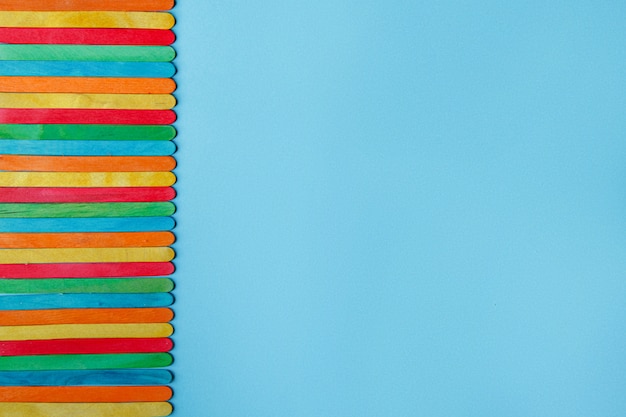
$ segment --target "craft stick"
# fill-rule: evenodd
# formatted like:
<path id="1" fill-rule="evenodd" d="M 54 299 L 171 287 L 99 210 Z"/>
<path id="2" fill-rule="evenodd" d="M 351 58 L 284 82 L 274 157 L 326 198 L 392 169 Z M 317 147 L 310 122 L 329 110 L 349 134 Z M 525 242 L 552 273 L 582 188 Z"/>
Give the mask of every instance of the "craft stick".
<path id="1" fill-rule="evenodd" d="M 149 247 L 168 246 L 174 243 L 174 234 L 170 232 L 134 232 L 130 233 L 0 233 L 0 248 L 7 249 L 30 248 L 95 248 L 118 247 Z"/>
<path id="2" fill-rule="evenodd" d="M 162 417 L 169 416 L 173 410 L 172 406 L 166 402 L 102 403 L 15 403 L 0 403 L 0 416 L 5 416 L 10 417 L 17 416 L 40 417 Z"/>
<path id="3" fill-rule="evenodd" d="M 60 371 L 0 371 L 0 386 L 97 386 L 150 385 L 165 385 L 173 382 L 173 376 L 170 371 L 158 369 L 146 369 L 142 370 L 114 370 Z"/>
<path id="4" fill-rule="evenodd" d="M 44 218 L 38 219 L 4 219 L 0 218 L 0 232 L 5 233 L 45 233 L 49 232 L 68 233 L 91 232 L 141 232 L 164 231 L 172 230 L 175 224 L 174 220 L 170 217 L 136 217 L 134 218 L 80 218 L 76 219 L 68 218 L 48 219 Z"/>
<path id="5" fill-rule="evenodd" d="M 169 292 L 173 290 L 174 284 L 172 280 L 168 278 L 95 278 L 73 279 L 64 278 L 62 279 L 0 279 L 0 293 L 7 294 L 31 294 L 62 293 L 66 294 L 73 293 L 152 293 Z"/>
<path id="6" fill-rule="evenodd" d="M 0 27 L 0 43 L 19 44 L 68 44 L 91 45 L 143 45 L 164 46 L 171 45 L 175 40 L 175 34 L 170 30 L 140 29 L 130 29 L 116 28 L 112 29 L 66 28 L 12 28 Z"/>
<path id="7" fill-rule="evenodd" d="M 155 94 L 74 94 L 64 93 L 60 94 L 54 93 L 0 93 L 0 108 L 54 108 L 67 109 L 71 108 L 78 109 L 124 109 L 157 110 L 172 109 L 176 104 L 176 100 L 173 95 Z"/>
<path id="8" fill-rule="evenodd" d="M 111 387 L 31 387 L 13 386 L 11 387 L 0 387 L 0 403 L 7 403 L 105 403 L 123 403 L 168 401 L 172 396 L 172 392 L 171 388 L 164 386 Z"/>
<path id="9" fill-rule="evenodd" d="M 152 78 L 168 78 L 173 76 L 176 71 L 174 65 L 169 62 L 105 62 L 83 61 L 15 61 L 8 60 L 4 61 L 0 61 L 0 75 L 5 76 L 53 76 L 66 77 L 70 76 L 85 77 L 128 77 L 135 78 L 139 77 Z"/>
<path id="10" fill-rule="evenodd" d="M 170 13 L 154 12 L 118 12 L 88 11 L 46 11 L 42 12 L 22 11 L 0 11 L 0 27 L 31 28 L 121 28 L 130 29 L 134 28 L 141 29 L 171 29 L 175 22 L 174 18 Z"/>
<path id="11" fill-rule="evenodd" d="M 85 187 L 89 188 L 96 187 L 140 187 L 144 186 L 165 187 L 173 185 L 176 180 L 175 175 L 170 172 L 158 172 L 154 173 L 144 172 L 50 172 L 0 172 L 0 187 Z M 172 205 L 170 203 L 154 203 L 164 207 L 164 204 Z M 149 211 L 141 216 L 150 216 Z M 146 203 L 123 203 L 127 204 L 148 204 Z M 0 217 L 2 216 L 1 211 L 2 206 L 0 203 Z M 39 209 L 48 208 L 48 206 L 43 206 Z M 159 217 L 164 214 L 154 214 Z M 124 217 L 123 215 L 112 217 Z"/>
<path id="12" fill-rule="evenodd" d="M 80 203 L 87 202 L 91 203 L 102 202 L 162 202 L 172 200 L 175 196 L 175 190 L 170 187 L 135 187 L 99 188 L 52 188 L 30 187 L 0 187 L 0 203 Z"/>
<path id="13" fill-rule="evenodd" d="M 173 126 L 161 125 L 95 125 L 73 124 L 58 124 L 54 125 L 42 124 L 2 124 L 0 127 L 0 138 L 5 139 L 15 139 L 32 140 L 36 139 L 47 140 L 96 140 L 100 141 L 109 140 L 132 141 L 150 140 L 153 141 L 168 141 L 173 139 L 176 135 L 176 131 Z"/>
<path id="14" fill-rule="evenodd" d="M 172 171 L 176 165 L 176 160 L 169 156 L 158 157 L 154 156 L 84 156 L 80 157 L 66 156 L 42 156 L 20 155 L 0 155 L 0 171 L 23 171 L 56 172 L 145 172 Z M 2 145 L 2 141 L 0 141 L 0 149 Z"/>
<path id="15" fill-rule="evenodd" d="M 173 327 L 167 323 L 143 323 L 141 324 L 73 324 L 51 325 L 19 326 L 12 326 L 0 327 L 0 341 L 19 341 L 77 339 L 120 338 L 124 339 L 129 338 L 165 338 L 171 336 L 173 332 Z M 14 297 L 12 296 L 4 296 L 0 298 L 8 297 Z"/>
<path id="16" fill-rule="evenodd" d="M 150 294 L 75 294 L 11 295 L 0 296 L 0 310 L 21 310 L 77 308 L 130 308 L 153 307 L 169 307 L 173 302 L 173 296 L 168 293 L 152 293 Z"/>
<path id="17" fill-rule="evenodd" d="M 169 46 L 120 46 L 66 45 L 44 45 L 22 44 L 0 44 L 0 58 L 7 60 L 62 61 L 101 61 L 150 62 L 171 62 L 175 56 L 175 50 Z"/>
<path id="18" fill-rule="evenodd" d="M 0 370 L 9 371 L 28 371 L 51 370 L 81 370 L 149 368 L 156 368 L 165 367 L 171 365 L 173 361 L 172 356 L 168 353 L 141 353 L 139 354 L 106 354 L 84 355 L 52 355 L 0 357 Z"/>
<path id="19" fill-rule="evenodd" d="M 131 308 L 117 309 L 113 308 L 101 309 L 94 308 L 90 309 L 35 310 L 7 311 L 0 311 L 0 326 L 28 325 L 61 324 L 86 324 L 109 323 L 166 323 L 172 320 L 174 316 L 173 311 L 167 308 Z"/>
<path id="20" fill-rule="evenodd" d="M 75 218 L 92 217 L 145 217 L 168 216 L 172 215 L 175 211 L 175 207 L 173 203 L 169 202 L 145 202 L 141 203 L 0 203 L 0 218 L 56 218 L 71 217 Z M 51 175 L 58 175 L 57 173 Z"/>
<path id="21" fill-rule="evenodd" d="M 126 262 L 167 262 L 173 260 L 175 255 L 173 249 L 166 247 L 147 247 L 143 248 L 54 248 L 32 249 L 0 249 L 0 264 L 38 264 L 61 263 L 87 263 L 100 262 L 104 263 L 111 262 L 115 263 Z"/>
<path id="22" fill-rule="evenodd" d="M 0 91 L 5 92 L 32 93 L 115 93 L 140 94 L 169 94 L 175 91 L 176 87 L 175 81 L 169 78 L 127 78 L 95 77 L 44 77 L 22 76 L 0 76 Z"/>
<path id="23" fill-rule="evenodd" d="M 27 278 L 39 279 L 48 278 L 65 278 L 130 277 L 162 276 L 171 274 L 174 270 L 173 264 L 166 262 L 147 262 L 142 263 L 88 263 L 46 264 L 23 265 L 15 264 L 0 264 L 0 277 L 16 279 Z"/>
<path id="24" fill-rule="evenodd" d="M 176 114 L 171 110 L 132 110 L 90 109 L 0 109 L 0 123 L 17 124 L 108 124 L 153 125 L 168 125 L 173 123 L 176 119 Z"/>
<path id="25" fill-rule="evenodd" d="M 88 339 L 66 339 L 44 340 L 10 341 L 0 341 L 0 356 L 22 356 L 60 354 L 103 354 L 126 353 L 148 353 L 169 352 L 173 347 L 173 342 L 167 338 L 90 338 Z"/>
<path id="26" fill-rule="evenodd" d="M 174 4 L 174 0 L 28 0 L 28 3 L 21 0 L 0 0 L 0 10 L 13 11 L 75 11 L 73 10 L 94 11 L 162 11 L 171 9 Z"/>
<path id="27" fill-rule="evenodd" d="M 58 140 L 20 140 L 4 139 L 0 141 L 0 155 L 28 155 L 51 156 L 168 156 L 172 155 L 176 150 L 176 145 L 170 141 L 153 141 L 149 140 L 139 141 L 108 141 Z M 0 108 L 0 116 L 2 111 Z M 115 171 L 114 167 L 110 167 Z"/>

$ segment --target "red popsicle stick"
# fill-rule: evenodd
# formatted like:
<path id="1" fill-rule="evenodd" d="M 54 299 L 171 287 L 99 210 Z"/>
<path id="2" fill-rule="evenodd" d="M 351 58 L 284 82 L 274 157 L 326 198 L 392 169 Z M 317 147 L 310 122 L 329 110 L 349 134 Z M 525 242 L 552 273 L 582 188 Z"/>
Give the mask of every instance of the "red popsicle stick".
<path id="1" fill-rule="evenodd" d="M 69 354 L 102 354 L 125 353 L 152 353 L 169 352 L 173 347 L 173 342 L 168 338 L 136 338 L 130 339 L 116 338 L 104 339 L 74 339 L 52 340 L 14 341 L 6 341 L 0 342 L 0 356 L 19 356 L 42 355 Z"/>
<path id="2" fill-rule="evenodd" d="M 175 40 L 175 34 L 170 30 L 146 29 L 103 29 L 47 28 L 0 28 L 0 43 L 19 44 L 74 44 L 97 45 L 140 45 L 163 46 L 172 44 Z"/>
<path id="3" fill-rule="evenodd" d="M 131 262 L 127 263 L 68 263 L 64 264 L 60 263 L 54 264 L 0 264 L 0 278 L 88 278 L 137 277 L 160 276 L 166 276 L 174 272 L 174 265 L 170 262 Z"/>
<path id="4" fill-rule="evenodd" d="M 44 188 L 12 187 L 0 187 L 0 203 L 38 203 L 42 202 L 49 203 L 114 202 L 155 202 L 168 201 L 174 198 L 176 194 L 174 189 L 170 187 L 127 187 L 105 188 Z"/>
<path id="5" fill-rule="evenodd" d="M 176 113 L 170 110 L 123 110 L 101 109 L 49 109 L 5 108 L 0 110 L 0 123 L 13 124 L 102 124 L 163 125 L 172 124 L 176 119 Z"/>

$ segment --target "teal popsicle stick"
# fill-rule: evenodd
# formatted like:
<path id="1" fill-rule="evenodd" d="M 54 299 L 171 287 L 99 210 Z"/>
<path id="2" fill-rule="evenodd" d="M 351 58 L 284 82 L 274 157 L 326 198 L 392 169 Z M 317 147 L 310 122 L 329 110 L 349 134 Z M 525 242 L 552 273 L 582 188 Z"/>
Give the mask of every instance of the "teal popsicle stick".
<path id="1" fill-rule="evenodd" d="M 65 294 L 76 293 L 166 293 L 172 291 L 174 287 L 173 281 L 168 278 L 114 278 L 94 279 L 86 278 L 84 279 L 0 279 L 0 293 L 9 294 L 50 294 L 61 293 Z"/>
<path id="2" fill-rule="evenodd" d="M 57 355 L 25 356 L 0 357 L 0 370 L 14 371 L 12 370 L 27 371 L 50 370 L 81 370 L 149 368 L 157 368 L 169 366 L 173 361 L 172 355 L 165 353 L 148 353 L 146 354 L 111 354 Z"/>
<path id="3" fill-rule="evenodd" d="M 15 155 L 72 156 L 169 156 L 176 152 L 176 147 L 174 143 L 170 141 L 154 141 L 150 140 L 140 141 L 94 141 L 72 140 L 20 140 L 6 139 L 0 141 L 0 154 Z"/>
<path id="4" fill-rule="evenodd" d="M 0 310 L 28 310 L 78 308 L 132 308 L 155 307 L 165 307 L 170 306 L 173 302 L 173 297 L 170 293 L 126 294 L 120 294 L 105 293 L 101 294 L 47 294 L 25 295 L 0 295 Z"/>
<path id="5" fill-rule="evenodd" d="M 0 44 L 0 57 L 5 60 L 65 61 L 98 61 L 121 62 L 171 62 L 175 56 L 174 48 L 167 46 L 103 46 L 81 45 L 62 45 L 48 44 L 44 45 L 34 44 Z"/>
<path id="6" fill-rule="evenodd" d="M 45 218 L 25 219 L 21 218 L 13 219 L 4 219 L 0 218 L 0 232 L 25 233 L 47 233 L 56 232 L 60 233 L 97 232 L 134 232 L 167 231 L 172 230 L 176 222 L 170 217 L 141 217 L 137 218 L 61 218 L 53 219 Z"/>
<path id="7" fill-rule="evenodd" d="M 93 77 L 126 77 L 149 78 L 171 78 L 176 72 L 174 65 L 168 62 L 108 62 L 80 61 L 0 61 L 0 76 L 70 76 Z"/>
<path id="8" fill-rule="evenodd" d="M 127 203 L 122 203 L 0 203 L 0 218 L 95 218 L 118 217 L 148 217 L 171 216 L 175 211 L 174 203 L 168 202 Z"/>
<path id="9" fill-rule="evenodd" d="M 107 140 L 132 141 L 156 141 L 160 140 L 165 141 L 172 140 L 176 135 L 176 131 L 174 127 L 166 125 L 93 125 L 71 124 L 0 124 L 0 139 L 41 140 L 84 140 L 103 141 Z"/>
<path id="10" fill-rule="evenodd" d="M 173 380 L 173 376 L 171 372 L 163 369 L 124 369 L 122 370 L 84 370 L 64 371 L 60 370 L 56 371 L 0 371 L 0 386 L 156 386 L 170 384 Z"/>

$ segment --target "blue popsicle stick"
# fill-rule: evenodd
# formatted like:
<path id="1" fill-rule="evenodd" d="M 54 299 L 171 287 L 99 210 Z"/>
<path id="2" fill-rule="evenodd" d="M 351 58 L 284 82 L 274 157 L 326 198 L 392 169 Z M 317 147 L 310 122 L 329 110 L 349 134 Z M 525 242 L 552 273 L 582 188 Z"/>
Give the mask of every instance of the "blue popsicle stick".
<path id="1" fill-rule="evenodd" d="M 173 76 L 176 71 L 174 65 L 168 62 L 105 62 L 83 61 L 0 61 L 0 76 L 57 76 L 112 77 L 169 78 Z"/>
<path id="2" fill-rule="evenodd" d="M 175 222 L 171 217 L 138 217 L 134 218 L 37 218 L 33 219 L 17 218 L 0 218 L 0 232 L 11 233 L 34 233 L 57 232 L 61 233 L 96 232 L 139 232 L 168 231 L 174 228 Z"/>
<path id="3" fill-rule="evenodd" d="M 20 140 L 2 139 L 0 142 L 0 154 L 13 155 L 33 155 L 56 156 L 168 156 L 173 154 L 176 150 L 176 145 L 170 141 L 93 141 L 71 140 Z"/>
<path id="4" fill-rule="evenodd" d="M 173 296 L 168 293 L 141 293 L 139 294 L 48 294 L 26 295 L 4 295 L 0 296 L 0 310 L 26 310 L 80 308 L 134 308 L 157 307 L 165 307 L 170 306 L 173 302 Z"/>
<path id="5" fill-rule="evenodd" d="M 75 371 L 0 371 L 0 386 L 124 386 L 129 385 L 150 386 L 165 385 L 171 383 L 173 379 L 172 373 L 166 370 L 161 370 L 144 369 L 140 370 L 103 370 L 83 371 L 79 370 Z"/>

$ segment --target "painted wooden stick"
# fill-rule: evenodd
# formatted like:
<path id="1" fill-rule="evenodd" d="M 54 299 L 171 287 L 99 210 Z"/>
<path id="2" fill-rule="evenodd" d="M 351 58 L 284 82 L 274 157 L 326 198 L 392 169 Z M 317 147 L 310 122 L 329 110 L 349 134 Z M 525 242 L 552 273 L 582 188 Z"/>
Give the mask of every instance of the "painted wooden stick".
<path id="1" fill-rule="evenodd" d="M 163 417 L 168 416 L 172 413 L 173 409 L 169 403 L 163 402 L 105 403 L 21 403 L 13 402 L 15 403 L 4 403 L 0 404 L 0 416 L 56 417 L 136 417 Z"/>
<path id="2" fill-rule="evenodd" d="M 73 11 L 77 10 L 90 11 L 162 11 L 171 9 L 174 4 L 174 0 L 30 0 L 26 3 L 22 0 L 0 0 L 0 10 L 15 11 Z"/>
<path id="3" fill-rule="evenodd" d="M 15 386 L 11 387 L 0 387 L 0 403 L 105 403 L 125 403 L 166 401 L 172 398 L 172 392 L 171 388 L 163 386 L 112 387 L 28 387 Z"/>
<path id="4" fill-rule="evenodd" d="M 8 371 L 0 372 L 0 386 L 92 386 L 157 385 L 165 385 L 173 382 L 173 376 L 170 371 L 158 369 L 152 369 L 136 370 L 113 370 L 69 371 Z"/>
<path id="5" fill-rule="evenodd" d="M 88 339 L 66 339 L 44 340 L 12 341 L 0 341 L 0 356 L 22 356 L 60 354 L 103 354 L 126 353 L 148 353 L 169 352 L 173 347 L 173 342 L 167 338 L 90 338 Z"/>
<path id="6" fill-rule="evenodd" d="M 147 172 L 172 171 L 176 165 L 176 160 L 169 156 L 84 156 L 80 157 L 70 156 L 46 156 L 24 155 L 5 155 L 0 155 L 0 171 L 29 171 L 52 172 Z"/>
<path id="7" fill-rule="evenodd" d="M 81 203 L 86 202 L 90 203 L 103 202 L 162 202 L 172 200 L 176 194 L 174 189 L 170 187 L 127 187 L 105 188 L 52 188 L 30 187 L 0 187 L 0 203 Z"/>
<path id="8" fill-rule="evenodd" d="M 122 339 L 133 338 L 165 338 L 171 336 L 173 332 L 173 327 L 167 323 L 144 323 L 140 324 L 72 324 L 50 325 L 20 326 L 12 326 L 0 327 L 0 341 L 21 341 L 75 339 L 103 339 L 118 338 Z"/>
<path id="9" fill-rule="evenodd" d="M 133 29 L 115 28 L 111 29 L 67 28 L 14 28 L 0 27 L 0 42 L 12 44 L 68 44 L 91 45 L 143 45 L 164 46 L 171 45 L 175 40 L 175 34 L 170 30 L 146 29 Z"/>
<path id="10" fill-rule="evenodd" d="M 59 93 L 0 93 L 0 108 L 54 108 L 67 109 L 71 108 L 78 109 L 120 109 L 161 110 L 173 108 L 176 104 L 175 96 L 163 94 L 81 94 Z"/>
<path id="11" fill-rule="evenodd" d="M 27 28 L 121 28 L 130 29 L 134 28 L 141 29 L 171 29 L 175 22 L 174 18 L 170 13 L 156 12 L 121 12 L 115 11 L 111 12 L 95 11 L 46 11 L 42 12 L 24 11 L 0 11 L 0 27 Z"/>
<path id="12" fill-rule="evenodd" d="M 0 172 L 0 187 L 58 187 L 62 188 L 73 187 L 81 188 L 108 187 L 167 187 L 173 185 L 176 180 L 175 175 L 170 172 L 49 172 Z M 44 210 L 49 210 L 49 206 L 38 207 L 26 207 L 33 213 Z M 169 212 L 173 213 L 171 203 L 154 203 L 161 207 L 169 207 Z M 128 204 L 131 208 L 130 204 L 149 204 L 147 203 L 99 203 L 103 204 Z M 0 203 L 0 217 L 6 217 L 9 215 L 1 213 L 4 206 Z M 167 215 L 157 211 L 155 216 Z M 147 211 L 142 216 L 150 216 L 151 212 Z M 123 215 L 116 215 L 112 217 L 123 217 Z M 123 206 L 118 205 L 113 207 L 122 208 Z M 49 218 L 58 216 L 45 216 Z M 15 209 L 20 208 L 16 204 Z M 100 217 L 110 217 L 104 215 Z M 67 206 L 58 206 L 62 208 Z M 99 217 L 96 215 L 91 217 Z"/>
<path id="13" fill-rule="evenodd" d="M 172 230 L 175 224 L 174 220 L 170 217 L 140 217 L 138 218 L 83 218 L 73 219 L 69 218 L 49 219 L 4 219 L 0 218 L 0 232 L 15 233 L 46 233 L 50 232 L 67 233 L 94 232 L 141 232 L 164 231 Z"/>
<path id="14" fill-rule="evenodd" d="M 7 294 L 34 294 L 61 293 L 65 294 L 74 293 L 163 293 L 172 291 L 174 287 L 173 281 L 168 278 L 98 278 L 72 279 L 64 278 L 62 279 L 0 279 L 0 293 Z"/>
<path id="15" fill-rule="evenodd" d="M 4 61 L 0 61 L 0 75 L 5 76 L 55 76 L 64 77 L 68 76 L 87 77 L 124 77 L 167 78 L 172 77 L 176 71 L 174 65 L 168 62 L 113 62 L 73 61 L 12 61 L 8 60 Z"/>
<path id="16" fill-rule="evenodd" d="M 169 94 L 175 91 L 176 87 L 175 81 L 169 78 L 132 78 L 90 77 L 43 77 L 21 76 L 0 76 L 0 91 L 4 92 L 43 93 L 116 93 L 139 94 Z"/>
<path id="17" fill-rule="evenodd" d="M 125 247 L 164 247 L 173 244 L 175 240 L 174 234 L 170 232 L 133 232 L 129 233 L 0 233 L 0 248 L 5 249 L 34 248 L 97 248 L 116 247 L 120 248 Z"/>
<path id="18" fill-rule="evenodd" d="M 175 207 L 173 203 L 169 202 L 157 202 L 127 203 L 122 203 L 0 203 L 0 218 L 60 218 L 71 217 L 75 218 L 108 217 L 145 217 L 168 216 L 172 215 L 175 211 Z M 0 176 L 0 183 L 4 183 L 2 176 Z M 56 173 L 49 175 L 60 175 Z"/>
<path id="19" fill-rule="evenodd" d="M 132 62 L 171 62 L 175 56 L 175 50 L 169 46 L 115 46 L 71 45 L 44 45 L 22 44 L 0 44 L 0 57 L 5 60 L 64 61 L 106 61 L 117 62 L 121 61 Z"/>
<path id="20" fill-rule="evenodd" d="M 25 155 L 48 156 L 158 156 L 171 156 L 176 150 L 176 145 L 170 141 L 113 141 L 109 140 L 101 141 L 67 140 L 19 140 L 5 139 L 0 141 L 0 155 Z M 0 118 L 2 113 L 2 109 L 0 109 Z M 69 112 L 73 110 L 65 110 Z"/>
<path id="21" fill-rule="evenodd" d="M 173 360 L 172 356 L 168 353 L 142 353 L 138 354 L 106 354 L 60 355 L 22 356 L 4 357 L 0 357 L 0 370 L 9 371 L 28 371 L 51 370 L 96 370 L 144 368 L 159 368 L 168 366 L 172 364 Z"/>
<path id="22" fill-rule="evenodd" d="M 40 310 L 0 311 L 0 326 L 31 325 L 58 324 L 86 324 L 109 323 L 166 323 L 172 320 L 174 316 L 173 311 L 167 308 L 126 308 L 120 309 L 110 308 L 102 309 L 93 308 L 89 309 L 74 309 Z"/>
<path id="23" fill-rule="evenodd" d="M 153 307 L 169 307 L 173 302 L 173 296 L 168 293 L 154 293 L 150 294 L 63 294 L 53 295 L 49 294 L 37 295 L 10 295 L 0 296 L 0 310 L 25 310 L 71 308 L 71 309 L 84 308 L 130 308 Z"/>
<path id="24" fill-rule="evenodd" d="M 19 124 L 101 124 L 160 125 L 169 125 L 175 122 L 176 118 L 176 114 L 171 110 L 132 110 L 90 109 L 0 109 L 0 123 Z M 115 144 L 116 147 L 121 145 Z M 19 146 L 26 146 L 22 144 Z"/>
<path id="25" fill-rule="evenodd" d="M 36 139 L 47 140 L 93 140 L 102 141 L 106 140 L 137 141 L 149 140 L 154 141 L 170 141 L 176 136 L 176 131 L 173 126 L 163 125 L 96 125 L 74 124 L 0 124 L 0 139 L 15 139 L 32 140 Z"/>
<path id="26" fill-rule="evenodd" d="M 141 248 L 53 248 L 31 249 L 0 249 L 0 264 L 39 264 L 62 263 L 87 263 L 100 262 L 105 263 L 110 262 L 114 263 L 127 262 L 167 262 L 172 260 L 175 255 L 173 250 L 169 247 L 145 247 Z"/>

